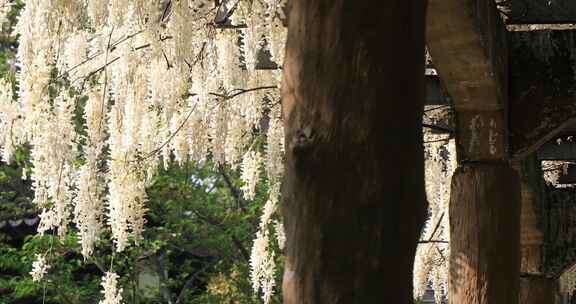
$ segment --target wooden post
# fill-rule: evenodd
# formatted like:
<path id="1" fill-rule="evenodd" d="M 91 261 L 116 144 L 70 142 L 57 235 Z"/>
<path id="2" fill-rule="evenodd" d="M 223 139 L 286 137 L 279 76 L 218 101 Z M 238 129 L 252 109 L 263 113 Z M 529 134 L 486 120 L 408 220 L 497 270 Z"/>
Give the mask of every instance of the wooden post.
<path id="1" fill-rule="evenodd" d="M 545 188 L 540 163 L 535 154 L 520 162 L 513 165 L 521 177 L 521 203 L 520 246 L 521 256 L 520 277 L 519 300 L 518 304 L 556 304 L 556 287 L 555 280 L 546 277 L 544 273 L 543 253 L 542 249 L 545 247 L 543 228 L 545 225 L 546 217 L 542 210 L 545 203 L 546 195 L 544 195 Z"/>
<path id="2" fill-rule="evenodd" d="M 459 168 L 453 176 L 450 206 L 450 227 L 451 239 L 449 300 L 453 303 L 480 304 L 503 304 L 518 303 L 518 297 L 520 258 L 519 242 L 520 228 L 520 180 L 515 170 L 505 163 L 480 163 L 465 165 Z"/>
<path id="3" fill-rule="evenodd" d="M 285 119 L 286 169 L 283 193 L 283 211 L 287 239 L 283 291 L 283 304 L 375 304 L 390 303 L 405 304 L 413 302 L 412 274 L 416 246 L 425 214 L 423 147 L 422 140 L 422 117 L 424 97 L 424 48 L 425 0 L 360 1 L 340 0 L 293 0 L 290 16 L 284 65 L 283 100 L 283 114 Z"/>
<path id="4" fill-rule="evenodd" d="M 556 296 L 557 292 L 555 280 L 541 276 L 529 276 L 525 277 L 520 277 L 520 287 L 519 300 L 518 304 L 552 304 L 556 303 Z"/>
<path id="5" fill-rule="evenodd" d="M 449 290 L 450 303 L 458 304 L 503 304 L 518 303 L 520 256 L 519 238 L 520 234 L 520 183 L 518 175 L 509 165 L 508 128 L 508 69 L 507 32 L 494 1 L 478 0 L 429 0 L 427 34 L 427 44 L 435 66 L 454 102 L 456 121 L 456 136 L 458 159 L 461 166 L 453 176 L 452 195 L 450 205 L 451 244 Z"/>

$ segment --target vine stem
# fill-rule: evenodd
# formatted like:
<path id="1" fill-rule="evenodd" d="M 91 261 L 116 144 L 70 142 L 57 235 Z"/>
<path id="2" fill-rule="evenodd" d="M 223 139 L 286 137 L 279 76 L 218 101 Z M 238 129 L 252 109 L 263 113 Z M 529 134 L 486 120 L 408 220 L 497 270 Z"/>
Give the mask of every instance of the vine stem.
<path id="1" fill-rule="evenodd" d="M 260 90 L 276 89 L 279 87 L 277 86 L 260 86 L 262 87 L 258 87 L 247 89 L 234 89 L 239 92 L 237 92 L 230 95 L 227 95 L 215 93 L 208 93 L 211 95 L 226 99 L 227 100 L 232 99 L 238 96 L 243 94 Z"/>
<path id="2" fill-rule="evenodd" d="M 105 64 L 103 68 L 104 72 L 104 81 L 102 94 L 101 109 L 101 113 L 104 113 L 105 109 L 105 104 L 107 93 L 107 87 L 108 73 L 106 68 L 108 65 L 109 54 L 110 46 L 111 41 L 114 30 L 114 27 L 112 27 L 109 34 L 106 51 L 105 60 Z M 102 114 L 99 123 L 98 132 L 99 134 L 102 127 L 103 115 Z"/>
<path id="3" fill-rule="evenodd" d="M 197 104 L 195 104 L 189 112 L 184 120 L 170 137 L 162 144 L 159 147 L 152 151 L 144 157 L 144 161 L 145 160 L 153 156 L 160 151 L 177 135 L 187 122 L 191 116 L 195 109 Z"/>

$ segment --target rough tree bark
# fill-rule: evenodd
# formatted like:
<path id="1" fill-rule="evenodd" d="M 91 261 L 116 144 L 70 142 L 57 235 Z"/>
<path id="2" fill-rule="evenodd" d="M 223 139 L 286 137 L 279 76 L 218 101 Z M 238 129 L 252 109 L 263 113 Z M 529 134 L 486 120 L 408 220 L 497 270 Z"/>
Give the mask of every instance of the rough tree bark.
<path id="1" fill-rule="evenodd" d="M 412 268 L 416 245 L 425 213 L 424 182 L 421 122 L 424 97 L 424 48 L 425 0 L 356 0 L 293 0 L 289 23 L 283 87 L 283 112 L 286 124 L 286 174 L 283 192 L 285 225 L 287 236 L 287 254 L 283 290 L 284 304 L 355 303 L 412 303 Z"/>
<path id="2" fill-rule="evenodd" d="M 450 233 L 451 237 L 449 298 L 452 303 L 481 304 L 503 304 L 518 303 L 520 259 L 520 180 L 515 170 L 505 163 L 486 163 L 464 165 L 455 172 L 452 182 L 450 208 Z"/>

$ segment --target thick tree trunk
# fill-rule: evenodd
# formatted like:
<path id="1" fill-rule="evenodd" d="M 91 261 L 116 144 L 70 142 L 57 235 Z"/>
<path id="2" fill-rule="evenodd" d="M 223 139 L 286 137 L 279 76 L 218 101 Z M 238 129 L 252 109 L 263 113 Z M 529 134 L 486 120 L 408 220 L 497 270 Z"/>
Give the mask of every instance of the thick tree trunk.
<path id="1" fill-rule="evenodd" d="M 412 271 L 414 254 L 425 212 L 423 160 L 421 122 L 424 94 L 424 47 L 425 1 L 421 0 L 293 0 L 289 24 L 283 88 L 283 111 L 286 124 L 286 177 L 283 191 L 285 224 L 287 236 L 287 254 L 283 290 L 285 304 L 310 304 L 331 303 L 352 304 L 389 303 L 397 304 L 412 303 Z"/>
<path id="2" fill-rule="evenodd" d="M 556 285 L 555 280 L 551 279 L 541 276 L 529 276 L 520 278 L 519 304 L 552 304 L 556 303 Z"/>
<path id="3" fill-rule="evenodd" d="M 450 206 L 450 226 L 451 240 L 449 296 L 451 303 L 482 304 L 503 304 L 518 303 L 520 260 L 520 181 L 516 171 L 506 164 L 490 163 L 478 163 L 459 168 L 453 176 Z"/>

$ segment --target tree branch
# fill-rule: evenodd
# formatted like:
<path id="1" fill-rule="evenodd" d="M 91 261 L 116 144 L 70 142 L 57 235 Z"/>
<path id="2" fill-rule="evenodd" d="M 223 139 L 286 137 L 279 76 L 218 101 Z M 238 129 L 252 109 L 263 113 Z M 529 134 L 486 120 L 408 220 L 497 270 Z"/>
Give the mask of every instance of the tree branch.
<path id="1" fill-rule="evenodd" d="M 454 132 L 455 131 L 449 128 L 443 127 L 437 125 L 433 125 L 425 123 L 424 123 L 421 125 L 425 128 L 427 128 L 445 133 L 453 134 Z"/>
<path id="2" fill-rule="evenodd" d="M 230 99 L 238 96 L 242 94 L 260 90 L 278 89 L 278 86 L 274 86 L 264 86 L 247 89 L 237 89 L 239 92 L 233 94 L 229 96 Z"/>
<path id="3" fill-rule="evenodd" d="M 188 278 L 181 290 L 176 300 L 175 304 L 180 304 L 183 299 L 184 299 L 185 291 L 191 287 L 194 280 L 197 276 L 205 272 L 211 264 L 207 264 L 202 268 Z"/>
<path id="4" fill-rule="evenodd" d="M 424 113 L 433 111 L 448 107 L 450 107 L 450 105 L 442 105 L 437 107 L 431 108 L 424 110 Z"/>
<path id="5" fill-rule="evenodd" d="M 445 213 L 443 212 L 438 220 L 432 233 L 428 241 L 430 241 L 434 236 L 439 228 L 444 216 L 445 216 Z"/>
<path id="6" fill-rule="evenodd" d="M 220 164 L 219 163 L 218 168 L 220 174 L 223 178 L 231 194 L 235 199 L 238 205 L 242 211 L 246 211 L 245 206 L 245 202 L 242 198 L 240 190 L 234 186 L 230 178 L 225 171 L 224 166 Z"/>
<path id="7" fill-rule="evenodd" d="M 433 143 L 440 142 L 444 142 L 448 141 L 452 139 L 452 137 L 447 137 L 449 138 L 445 138 L 436 140 L 425 141 L 423 142 L 424 144 Z"/>
<path id="8" fill-rule="evenodd" d="M 160 287 L 160 291 L 164 299 L 168 304 L 172 304 L 172 297 L 169 290 L 166 288 L 165 283 L 162 283 L 167 281 L 165 270 L 162 263 L 163 253 L 161 252 L 159 253 L 154 254 L 154 259 L 156 267 L 158 273 L 162 279 L 162 281 Z"/>
<path id="9" fill-rule="evenodd" d="M 227 228 L 221 223 L 198 212 L 199 211 L 191 207 L 191 210 L 198 218 L 211 225 L 220 229 L 221 231 L 226 232 Z M 237 237 L 233 235 L 229 235 L 234 245 L 239 251 L 241 255 L 246 262 L 250 262 L 250 255 L 248 251 Z"/>
<path id="10" fill-rule="evenodd" d="M 156 149 L 152 151 L 143 158 L 147 159 L 160 151 L 175 137 L 184 126 L 191 116 L 195 109 L 197 104 L 195 104 L 189 112 L 185 119 L 170 137 L 160 146 Z"/>
<path id="11" fill-rule="evenodd" d="M 442 243 L 446 244 L 450 243 L 448 241 L 438 240 L 425 240 L 423 241 L 419 241 L 418 244 L 436 243 Z"/>

